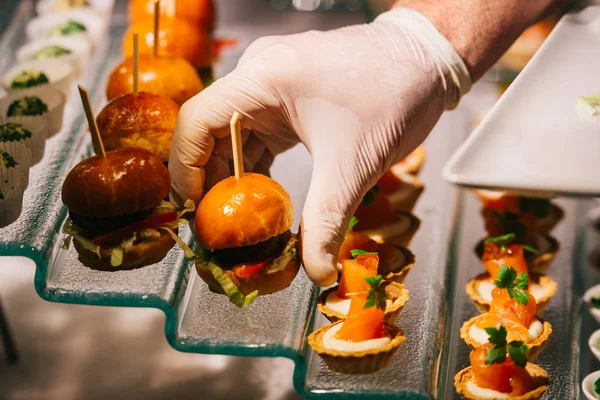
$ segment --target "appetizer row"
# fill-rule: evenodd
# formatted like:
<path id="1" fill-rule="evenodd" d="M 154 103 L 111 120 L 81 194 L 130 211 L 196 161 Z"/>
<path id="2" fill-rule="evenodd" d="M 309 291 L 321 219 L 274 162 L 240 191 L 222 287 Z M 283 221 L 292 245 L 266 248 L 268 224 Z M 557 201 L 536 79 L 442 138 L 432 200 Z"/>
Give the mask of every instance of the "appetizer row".
<path id="1" fill-rule="evenodd" d="M 394 324 L 409 298 L 409 291 L 403 283 L 407 275 L 414 265 L 415 257 L 406 247 L 420 224 L 419 220 L 410 213 L 423 189 L 421 182 L 416 176 L 424 160 L 424 148 L 417 148 L 414 152 L 390 169 L 365 196 L 350 223 L 338 255 L 338 263 L 341 273 L 338 285 L 322 291 L 317 302 L 317 308 L 332 324 L 321 327 L 309 336 L 308 343 L 332 371 L 347 374 L 369 374 L 380 370 L 388 365 L 399 346 L 405 339 L 404 332 Z"/>
<path id="2" fill-rule="evenodd" d="M 543 274 L 558 251 L 558 243 L 547 234 L 562 219 L 563 211 L 546 199 L 534 199 L 509 195 L 499 192 L 477 191 L 482 203 L 482 214 L 488 234 L 497 236 L 487 238 L 477 246 L 476 251 L 487 271 L 468 282 L 465 290 L 482 314 L 474 317 L 464 323 L 461 329 L 461 337 L 472 350 L 470 357 L 471 365 L 458 373 L 455 378 L 456 391 L 466 398 L 474 400 L 507 398 L 530 399 L 539 399 L 549 386 L 549 375 L 541 368 L 527 361 L 534 362 L 547 343 L 552 331 L 552 325 L 538 316 L 557 291 L 557 283 Z"/>

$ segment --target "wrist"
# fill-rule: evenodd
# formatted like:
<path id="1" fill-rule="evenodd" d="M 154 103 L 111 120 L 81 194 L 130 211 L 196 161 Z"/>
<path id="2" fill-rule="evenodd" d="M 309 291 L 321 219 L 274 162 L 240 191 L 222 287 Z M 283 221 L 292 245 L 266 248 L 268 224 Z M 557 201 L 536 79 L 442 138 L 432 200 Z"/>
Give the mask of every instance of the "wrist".
<path id="1" fill-rule="evenodd" d="M 508 0 L 491 2 L 487 0 L 463 0 L 459 2 L 450 2 L 443 0 L 397 0 L 392 7 L 407 7 L 415 9 L 428 18 L 439 31 L 451 44 L 464 62 L 473 81 L 478 80 L 501 56 L 527 27 L 531 25 L 550 9 L 565 4 L 569 0 Z"/>

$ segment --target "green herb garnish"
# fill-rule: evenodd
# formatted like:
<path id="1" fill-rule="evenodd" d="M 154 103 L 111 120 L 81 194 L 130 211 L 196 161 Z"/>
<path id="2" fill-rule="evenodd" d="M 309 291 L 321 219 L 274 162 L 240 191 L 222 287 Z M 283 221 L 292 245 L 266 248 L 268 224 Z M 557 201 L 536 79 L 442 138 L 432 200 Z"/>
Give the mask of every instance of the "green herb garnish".
<path id="1" fill-rule="evenodd" d="M 600 395 L 600 378 L 599 378 L 595 381 L 594 386 L 594 390 L 596 394 Z"/>
<path id="2" fill-rule="evenodd" d="M 499 288 L 503 289 L 507 289 L 509 296 L 514 299 L 519 304 L 527 305 L 529 300 L 529 295 L 525 292 L 528 288 L 528 278 L 527 274 L 523 272 L 517 276 L 517 271 L 512 267 L 508 267 L 503 264 L 500 268 L 498 275 L 499 280 L 494 280 L 495 285 Z"/>
<path id="3" fill-rule="evenodd" d="M 355 216 L 352 216 L 348 225 L 348 231 L 351 231 L 354 227 L 359 221 Z"/>
<path id="4" fill-rule="evenodd" d="M 12 157 L 11 155 L 6 152 L 2 150 L 0 150 L 0 167 L 2 167 L 8 169 L 16 167 L 18 165 Z"/>
<path id="5" fill-rule="evenodd" d="M 369 254 L 373 254 L 377 255 L 379 253 L 375 252 L 369 252 L 362 250 L 356 249 L 354 249 L 350 251 L 351 255 L 352 258 L 356 258 L 358 255 Z"/>
<path id="6" fill-rule="evenodd" d="M 590 301 L 590 304 L 594 307 L 598 309 L 600 309 L 600 296 L 596 297 L 592 297 Z"/>
<path id="7" fill-rule="evenodd" d="M 385 288 L 381 285 L 383 280 L 381 275 L 376 275 L 378 276 L 364 278 L 364 281 L 368 283 L 370 287 L 367 297 L 367 301 L 365 304 L 364 308 L 375 307 L 384 311 L 386 307 L 386 297 Z"/>
<path id="8" fill-rule="evenodd" d="M 32 133 L 28 130 L 24 128 L 21 124 L 13 123 L 8 123 L 0 125 L 0 142 L 14 142 L 24 140 L 32 137 Z"/>
<path id="9" fill-rule="evenodd" d="M 58 24 L 50 31 L 50 36 L 65 36 L 85 32 L 87 31 L 86 26 L 78 22 L 72 20 L 68 20 Z"/>
<path id="10" fill-rule="evenodd" d="M 367 192 L 364 196 L 362 200 L 362 204 L 366 206 L 370 205 L 375 199 L 375 195 L 380 192 L 380 188 L 376 185 Z"/>
<path id="11" fill-rule="evenodd" d="M 7 117 L 20 116 L 32 116 L 41 115 L 48 111 L 48 107 L 39 97 L 33 96 L 26 96 L 12 102 L 9 106 L 7 112 Z"/>
<path id="12" fill-rule="evenodd" d="M 34 58 L 38 60 L 42 60 L 46 59 L 59 57 L 65 55 L 71 54 L 72 52 L 71 50 L 61 46 L 55 45 L 49 45 L 44 47 L 34 54 Z"/>
<path id="13" fill-rule="evenodd" d="M 26 70 L 28 71 L 23 71 L 14 77 L 11 83 L 11 88 L 27 88 L 49 83 L 49 79 L 43 72 L 36 70 Z"/>
<path id="14" fill-rule="evenodd" d="M 506 359 L 507 352 L 514 365 L 523 368 L 527 365 L 527 354 L 528 348 L 520 341 L 512 341 L 507 344 L 507 329 L 501 325 L 499 329 L 491 327 L 485 328 L 486 333 L 489 335 L 489 341 L 493 346 L 488 351 L 486 355 L 485 364 L 492 364 L 503 363 Z"/>
<path id="15" fill-rule="evenodd" d="M 513 233 L 508 233 L 503 235 L 495 237 L 490 237 L 484 240 L 484 245 L 491 244 L 496 244 L 499 248 L 501 252 L 505 252 L 508 245 L 515 239 L 516 235 Z M 531 252 L 537 254 L 538 252 L 534 247 L 527 245 L 520 245 L 523 249 Z"/>

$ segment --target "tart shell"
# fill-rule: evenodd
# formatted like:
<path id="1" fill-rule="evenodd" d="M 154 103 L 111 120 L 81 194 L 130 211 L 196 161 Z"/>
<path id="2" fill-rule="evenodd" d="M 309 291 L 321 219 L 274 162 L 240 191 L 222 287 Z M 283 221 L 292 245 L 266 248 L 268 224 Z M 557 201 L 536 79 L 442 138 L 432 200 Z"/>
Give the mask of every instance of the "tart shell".
<path id="1" fill-rule="evenodd" d="M 423 146 L 419 146 L 407 156 L 400 162 L 392 166 L 391 169 L 394 174 L 405 173 L 413 174 L 414 175 L 418 174 L 425 160 L 426 156 L 426 152 Z"/>
<path id="2" fill-rule="evenodd" d="M 537 357 L 546 345 L 552 332 L 552 325 L 543 319 L 538 317 L 537 319 L 541 322 L 543 326 L 541 335 L 536 339 L 533 342 L 525 343 L 529 350 L 528 353 L 528 360 L 534 362 Z M 471 349 L 475 349 L 483 345 L 471 337 L 469 333 L 471 327 L 476 323 L 478 319 L 484 316 L 485 314 L 477 316 L 470 319 L 463 324 L 460 331 L 460 336 Z"/>
<path id="3" fill-rule="evenodd" d="M 409 219 L 409 226 L 407 230 L 399 234 L 392 235 L 383 237 L 375 229 L 363 230 L 355 229 L 359 232 L 365 234 L 375 241 L 380 243 L 385 242 L 391 244 L 395 246 L 407 246 L 418 229 L 421 222 L 419 218 L 410 213 L 402 212 L 396 212 L 397 215 Z"/>
<path id="4" fill-rule="evenodd" d="M 401 343 L 406 339 L 402 330 L 398 327 L 389 323 L 385 323 L 385 329 L 391 340 L 388 344 L 380 348 L 354 352 L 346 352 L 324 348 L 323 339 L 326 332 L 335 325 L 343 323 L 343 321 L 337 322 L 320 328 L 309 335 L 308 339 L 308 343 L 313 350 L 319 355 L 331 370 L 345 374 L 368 374 L 373 373 L 382 369 L 388 364 Z"/>
<path id="5" fill-rule="evenodd" d="M 490 302 L 481 296 L 478 289 L 480 282 L 487 280 L 491 280 L 491 276 L 487 273 L 482 273 L 468 282 L 465 289 L 467 294 L 475 304 L 480 313 L 485 313 L 489 312 L 490 306 Z M 544 288 L 549 295 L 547 295 L 540 299 L 536 299 L 536 315 L 541 314 L 551 299 L 555 294 L 557 290 L 557 283 L 549 277 L 545 275 L 531 275 L 532 280 Z"/>
<path id="6" fill-rule="evenodd" d="M 385 282 L 384 285 L 388 298 L 392 300 L 392 304 L 386 307 L 384 318 L 384 321 L 390 323 L 394 323 L 406 303 L 409 299 L 409 291 L 404 285 L 394 282 Z M 327 297 L 332 293 L 338 290 L 339 286 L 335 286 L 322 292 L 317 301 L 317 308 L 331 323 L 345 319 L 346 315 L 327 307 L 326 302 Z"/>
<path id="7" fill-rule="evenodd" d="M 550 380 L 548 373 L 543 368 L 528 362 L 525 368 L 530 375 L 537 386 L 535 389 L 523 395 L 517 396 L 511 396 L 509 400 L 535 400 L 540 399 L 549 386 Z M 472 367 L 470 366 L 457 373 L 454 379 L 454 385 L 458 394 L 469 400 L 497 400 L 496 398 L 480 397 L 471 393 L 467 387 L 467 383 L 473 379 Z"/>

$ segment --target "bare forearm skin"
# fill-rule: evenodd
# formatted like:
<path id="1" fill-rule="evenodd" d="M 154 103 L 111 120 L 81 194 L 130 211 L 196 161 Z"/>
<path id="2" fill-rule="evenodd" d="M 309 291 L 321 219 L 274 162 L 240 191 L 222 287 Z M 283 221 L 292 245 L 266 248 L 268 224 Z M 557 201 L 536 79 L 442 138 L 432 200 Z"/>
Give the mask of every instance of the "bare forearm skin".
<path id="1" fill-rule="evenodd" d="M 464 61 L 469 71 L 473 82 L 479 79 L 500 57 L 520 35 L 525 29 L 550 12 L 568 3 L 570 0 L 396 0 L 393 7 L 406 7 L 414 9 L 425 15 L 450 42 Z"/>

